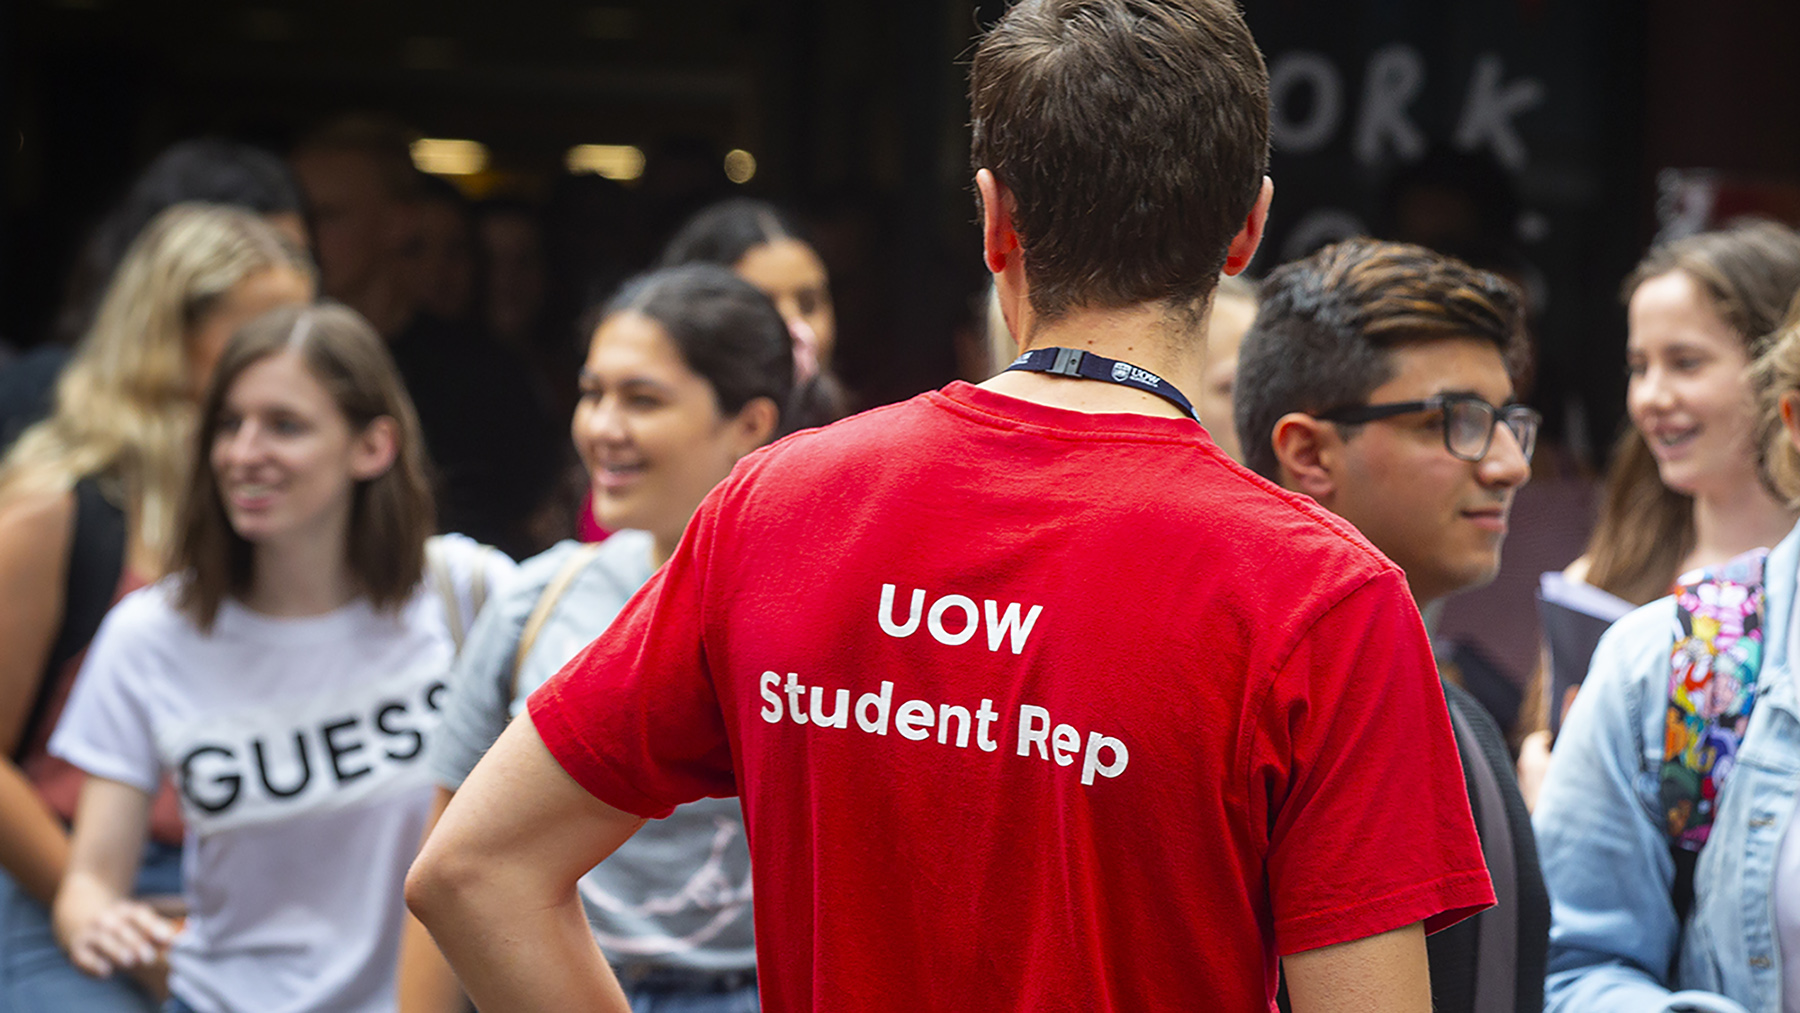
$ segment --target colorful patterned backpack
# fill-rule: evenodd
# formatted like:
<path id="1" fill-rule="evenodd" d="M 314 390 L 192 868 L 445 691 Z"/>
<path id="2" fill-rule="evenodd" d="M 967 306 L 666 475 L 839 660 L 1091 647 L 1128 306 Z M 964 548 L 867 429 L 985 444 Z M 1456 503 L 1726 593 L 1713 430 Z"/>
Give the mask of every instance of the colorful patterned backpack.
<path id="1" fill-rule="evenodd" d="M 1765 606 L 1764 566 L 1769 550 L 1757 548 L 1716 568 L 1682 575 L 1676 597 L 1677 631 L 1672 650 L 1665 716 L 1665 738 L 1660 777 L 1660 803 L 1677 870 L 1672 894 L 1678 916 L 1684 923 L 1693 901 L 1693 870 L 1716 815 L 1719 797 L 1732 771 L 1758 695 L 1758 678 L 1763 659 Z"/>

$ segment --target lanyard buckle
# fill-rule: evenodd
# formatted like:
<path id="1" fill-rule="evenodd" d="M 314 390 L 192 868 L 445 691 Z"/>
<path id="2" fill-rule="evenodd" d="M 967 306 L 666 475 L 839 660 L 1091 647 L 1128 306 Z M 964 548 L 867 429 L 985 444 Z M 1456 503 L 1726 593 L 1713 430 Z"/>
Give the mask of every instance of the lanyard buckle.
<path id="1" fill-rule="evenodd" d="M 1080 366 L 1086 353 L 1065 347 L 1058 347 L 1053 362 L 1049 368 L 1048 372 L 1069 377 L 1081 377 Z"/>

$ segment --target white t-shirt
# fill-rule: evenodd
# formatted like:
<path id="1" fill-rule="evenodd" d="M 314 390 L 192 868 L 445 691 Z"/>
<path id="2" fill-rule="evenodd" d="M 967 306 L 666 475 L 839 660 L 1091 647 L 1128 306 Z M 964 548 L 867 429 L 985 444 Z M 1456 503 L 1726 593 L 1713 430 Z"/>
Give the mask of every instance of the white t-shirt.
<path id="1" fill-rule="evenodd" d="M 183 862 L 189 918 L 170 955 L 172 992 L 201 1013 L 335 1011 L 371 1013 L 394 1010 L 397 949 L 403 914 L 402 885 L 428 813 L 433 788 L 423 757 L 453 653 L 444 598 L 425 583 L 397 613 L 379 613 L 360 600 L 326 615 L 296 619 L 269 618 L 228 601 L 207 635 L 175 608 L 173 578 L 129 595 L 109 613 L 95 637 L 49 749 L 87 772 L 153 792 L 164 771 L 174 775 L 187 825 Z M 496 577 L 512 565 L 465 538 L 443 539 L 466 630 L 472 621 L 470 578 L 478 567 Z"/>

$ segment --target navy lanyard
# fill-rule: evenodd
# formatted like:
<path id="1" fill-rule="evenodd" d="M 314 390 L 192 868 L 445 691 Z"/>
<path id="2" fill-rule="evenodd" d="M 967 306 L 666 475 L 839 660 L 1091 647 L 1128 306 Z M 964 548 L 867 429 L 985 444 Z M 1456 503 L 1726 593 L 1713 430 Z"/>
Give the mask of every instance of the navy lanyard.
<path id="1" fill-rule="evenodd" d="M 1122 361 L 1110 359 L 1093 353 L 1060 347 L 1048 347 L 1025 352 L 1006 369 L 1039 372 L 1074 378 L 1082 378 L 1132 387 L 1161 397 L 1177 406 L 1185 414 L 1199 422 L 1198 415 L 1192 404 L 1176 387 L 1152 372 Z"/>

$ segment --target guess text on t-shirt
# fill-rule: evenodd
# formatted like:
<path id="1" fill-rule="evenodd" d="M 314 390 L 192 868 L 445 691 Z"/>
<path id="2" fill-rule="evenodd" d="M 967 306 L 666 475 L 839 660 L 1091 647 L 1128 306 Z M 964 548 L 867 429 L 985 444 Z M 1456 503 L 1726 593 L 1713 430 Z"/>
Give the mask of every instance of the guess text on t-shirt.
<path id="1" fill-rule="evenodd" d="M 272 820 L 299 811 L 322 811 L 360 803 L 424 779 L 424 745 L 436 722 L 444 682 L 410 673 L 336 697 L 278 707 L 246 708 L 195 723 L 165 736 L 174 759 L 174 771 L 189 822 L 207 831 Z"/>

